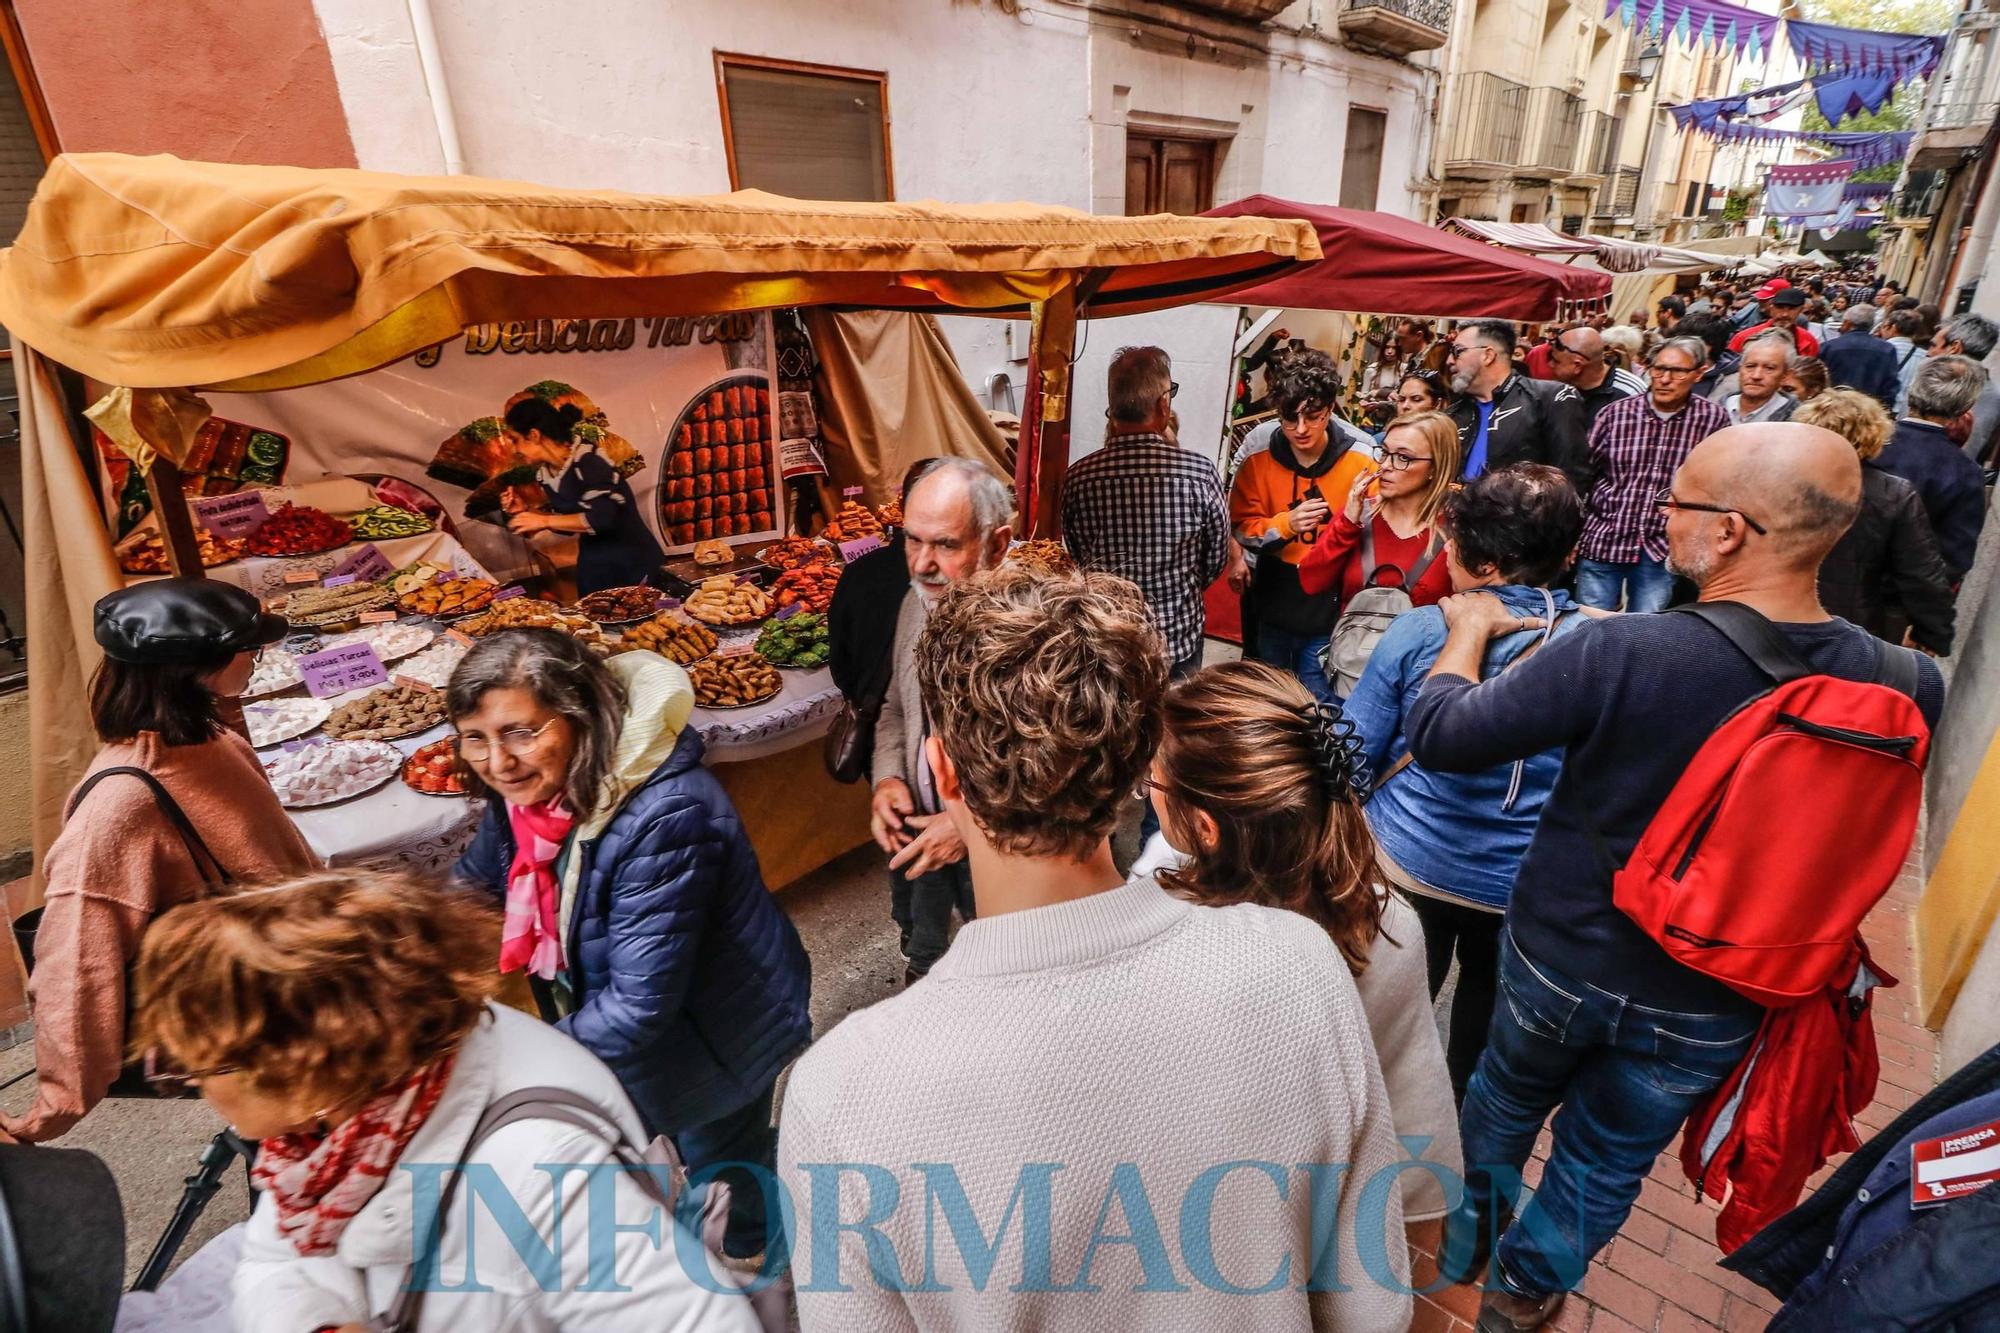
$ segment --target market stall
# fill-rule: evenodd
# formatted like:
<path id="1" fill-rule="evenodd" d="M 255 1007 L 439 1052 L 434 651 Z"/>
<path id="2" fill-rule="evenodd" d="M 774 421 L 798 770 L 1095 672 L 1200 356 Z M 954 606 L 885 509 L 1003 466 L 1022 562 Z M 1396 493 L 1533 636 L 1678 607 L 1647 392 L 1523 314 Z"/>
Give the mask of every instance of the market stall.
<path id="1" fill-rule="evenodd" d="M 182 496 L 209 497 L 199 441 L 214 418 L 284 439 L 288 482 L 346 488 L 383 475 L 437 499 L 458 535 L 445 567 L 396 598 L 395 624 L 526 607 L 524 623 L 583 623 L 615 651 L 637 632 L 666 648 L 721 603 L 704 656 L 690 659 L 710 761 L 736 801 L 772 884 L 781 884 L 865 838 L 865 791 L 826 779 L 813 743 L 838 700 L 795 629 L 812 599 L 736 607 L 734 587 L 778 582 L 757 555 L 787 529 L 786 469 L 804 464 L 767 309 L 827 306 L 1029 317 L 1035 322 L 1034 423 L 1024 437 L 1018 476 L 1027 528 L 1049 525 L 1067 452 L 1068 376 L 1075 319 L 1168 307 L 1258 281 L 1320 256 L 1310 228 L 1262 219 L 1100 218 L 1042 206 L 806 203 L 749 191 L 692 200 L 548 189 L 505 182 L 208 164 L 104 154 L 63 156 L 50 166 L 20 238 L 0 264 L 0 315 L 17 345 L 26 497 L 37 851 L 53 838 L 60 801 L 93 748 L 80 700 L 94 660 L 89 607 L 122 579 L 108 527 L 157 523 L 170 568 L 188 575 L 202 568 L 196 510 Z M 534 511 L 535 463 L 508 415 L 530 398 L 565 410 L 615 468 L 670 564 L 709 554 L 722 563 L 600 622 L 493 582 L 546 579 L 561 552 L 528 549 L 500 519 Z M 444 859 L 470 813 L 462 799 L 390 781 L 299 816 L 316 848 L 337 859 Z M 237 570 L 260 590 L 344 589 L 337 547 Z M 146 505 L 94 472 L 95 451 L 69 429 L 74 413 L 94 403 L 93 419 L 132 464 Z M 382 662 L 385 680 L 324 698 L 329 711 L 359 702 L 412 728 L 423 718 L 387 712 L 396 666 Z M 431 726 L 382 740 L 404 758 L 443 732 Z M 373 780 L 389 760 L 379 753 L 341 781 Z M 877 425 L 846 421 L 847 439 L 880 437 Z"/>

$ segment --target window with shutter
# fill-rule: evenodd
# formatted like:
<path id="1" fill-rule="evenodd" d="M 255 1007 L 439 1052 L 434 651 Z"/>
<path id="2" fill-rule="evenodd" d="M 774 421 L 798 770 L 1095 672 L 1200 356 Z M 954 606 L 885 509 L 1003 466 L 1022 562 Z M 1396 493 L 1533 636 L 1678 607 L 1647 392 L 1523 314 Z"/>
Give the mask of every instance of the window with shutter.
<path id="1" fill-rule="evenodd" d="M 1376 208 L 1386 130 L 1386 112 L 1356 107 L 1349 108 L 1339 201 L 1340 207 L 1372 210 Z"/>
<path id="2" fill-rule="evenodd" d="M 1129 217 L 1159 213 L 1198 214 L 1212 207 L 1217 141 L 1128 133 L 1127 143 L 1125 212 Z"/>
<path id="3" fill-rule="evenodd" d="M 799 198 L 883 202 L 893 198 L 885 73 L 806 65 L 717 53 L 717 76 L 732 188 L 759 189 Z"/>

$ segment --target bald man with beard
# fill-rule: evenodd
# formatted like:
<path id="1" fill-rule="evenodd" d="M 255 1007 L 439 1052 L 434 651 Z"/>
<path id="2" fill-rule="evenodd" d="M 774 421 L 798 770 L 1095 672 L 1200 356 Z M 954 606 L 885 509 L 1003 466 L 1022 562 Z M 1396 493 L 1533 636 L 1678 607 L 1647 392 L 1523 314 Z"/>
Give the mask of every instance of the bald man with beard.
<path id="1" fill-rule="evenodd" d="M 1473 591 L 1442 602 L 1450 637 L 1407 721 L 1414 761 L 1434 771 L 1477 772 L 1558 748 L 1565 760 L 1512 890 L 1499 967 L 1500 1006 L 1462 1110 L 1467 1203 L 1449 1221 L 1443 1271 L 1468 1281 L 1493 1249 L 1481 1328 L 1538 1328 L 1623 1224 L 1657 1155 L 1672 1143 L 1691 1110 L 1730 1073 L 1752 1040 L 1764 1011 L 1724 985 L 1677 962 L 1613 904 L 1612 879 L 1700 747 L 1730 713 L 1773 683 L 1728 638 L 1696 615 L 1669 612 L 1610 616 L 1554 639 L 1506 673 L 1477 684 L 1487 641 L 1539 623 L 1517 618 L 1496 598 Z M 1862 681 L 1879 680 L 1885 653 L 1907 653 L 1824 611 L 1817 597 L 1818 567 L 1858 513 L 1862 478 L 1854 448 L 1833 432 L 1800 423 L 1752 423 L 1715 431 L 1690 452 L 1657 502 L 1666 515 L 1669 568 L 1699 586 L 1701 602 L 1739 602 L 1769 619 L 1813 672 Z M 1546 1117 L 1560 1104 L 1550 1157 L 1533 1201 L 1510 1227 L 1520 1175 Z M 1918 655 L 1918 706 L 1934 725 L 1945 693 L 1936 664 Z"/>

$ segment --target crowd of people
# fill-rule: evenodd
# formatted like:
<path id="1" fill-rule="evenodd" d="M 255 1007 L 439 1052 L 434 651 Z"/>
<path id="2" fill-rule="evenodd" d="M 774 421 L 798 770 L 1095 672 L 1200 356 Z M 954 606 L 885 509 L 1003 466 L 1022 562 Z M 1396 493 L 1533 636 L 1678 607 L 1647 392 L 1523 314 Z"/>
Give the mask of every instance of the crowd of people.
<path id="1" fill-rule="evenodd" d="M 1624 1223 L 1654 1162 L 1751 1049 L 1767 1008 L 1676 957 L 1618 902 L 1613 882 L 1724 719 L 1771 687 L 1770 663 L 1843 682 L 1894 683 L 1935 723 L 1953 607 L 1986 508 L 1976 436 L 1995 327 L 1831 295 L 1838 337 L 1806 327 L 1820 294 L 1769 284 L 1661 301 L 1655 328 L 1563 324 L 1526 349 L 1512 323 L 1471 319 L 1435 342 L 1406 321 L 1376 385 L 1398 409 L 1379 437 L 1340 419 L 1333 359 L 1297 348 L 1272 369 L 1272 421 L 1222 474 L 1179 441 L 1169 354 L 1129 347 L 1110 364 L 1104 444 L 1070 470 L 1062 513 L 1072 570 L 1013 562 L 1013 490 L 979 463 L 927 458 L 903 478 L 901 530 L 846 572 L 829 611 L 834 676 L 849 704 L 827 762 L 864 773 L 906 970 L 900 992 L 814 1036 L 808 1008 L 812 963 L 703 753 L 686 672 L 650 652 L 601 660 L 566 635 L 513 629 L 480 641 L 445 690 L 459 764 L 486 817 L 448 884 L 318 867 L 225 718 L 255 652 L 285 626 L 229 585 L 166 578 L 100 602 L 92 712 L 102 744 L 53 849 L 35 979 L 40 1069 L 34 1110 L 0 1127 L 23 1143 L 57 1137 L 121 1084 L 197 1089 L 255 1150 L 259 1196 L 235 1274 L 236 1326 L 289 1333 L 387 1328 L 775 1328 L 785 1315 L 745 1293 L 793 1293 L 805 1330 L 957 1327 L 1398 1329 L 1411 1319 L 1411 1252 L 1436 1253 L 1440 1281 L 1483 1281 L 1482 1330 L 1541 1327 Z M 1204 595 L 1221 578 L 1243 597 L 1247 660 L 1206 665 Z M 1729 604 L 1764 628 L 1753 653 L 1686 605 Z M 1539 1186 L 1520 1190 L 1534 1141 L 1559 1106 Z M 1456 968 L 1448 1034 L 1431 1007 Z M 1113 849 L 1131 824 L 1145 843 L 1135 863 Z M 665 1231 L 629 1219 L 668 1201 Z"/>

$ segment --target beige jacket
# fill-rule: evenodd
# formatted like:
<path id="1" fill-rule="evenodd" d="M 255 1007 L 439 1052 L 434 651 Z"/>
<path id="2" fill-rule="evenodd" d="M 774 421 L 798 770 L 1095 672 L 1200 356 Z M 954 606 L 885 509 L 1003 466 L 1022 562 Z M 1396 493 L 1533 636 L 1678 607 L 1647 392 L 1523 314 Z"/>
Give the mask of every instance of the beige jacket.
<path id="1" fill-rule="evenodd" d="M 923 735 L 923 707 L 915 660 L 915 647 L 927 620 L 927 605 L 914 585 L 906 593 L 898 615 L 892 649 L 891 679 L 875 729 L 873 781 L 878 784 L 888 778 L 902 779 L 914 794 L 918 793 L 919 752 Z M 937 813 L 923 809 L 919 797 L 919 813 Z"/>

